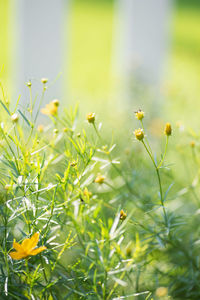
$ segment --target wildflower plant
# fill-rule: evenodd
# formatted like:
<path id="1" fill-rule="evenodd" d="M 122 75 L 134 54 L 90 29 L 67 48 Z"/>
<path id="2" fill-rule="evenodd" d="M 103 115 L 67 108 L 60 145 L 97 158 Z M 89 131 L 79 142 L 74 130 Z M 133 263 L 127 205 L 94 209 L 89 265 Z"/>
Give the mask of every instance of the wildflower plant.
<path id="1" fill-rule="evenodd" d="M 133 266 L 133 260 L 126 259 L 121 247 L 124 232 L 129 216 L 121 223 L 120 204 L 114 208 L 111 202 L 118 194 L 118 190 L 114 185 L 112 177 L 120 174 L 119 161 L 112 157 L 112 153 L 115 147 L 111 142 L 109 146 L 105 146 L 106 141 L 101 137 L 100 128 L 95 119 L 95 113 L 88 114 L 87 118 L 88 124 L 83 120 L 81 125 L 77 124 L 78 108 L 67 110 L 61 115 L 59 111 L 59 100 L 53 100 L 45 106 L 43 102 L 48 84 L 48 80 L 44 77 L 41 81 L 43 88 L 41 98 L 36 109 L 36 101 L 32 92 L 32 83 L 27 84 L 30 94 L 30 102 L 27 110 L 21 109 L 19 100 L 13 112 L 4 98 L 0 102 L 3 111 L 0 129 L 1 145 L 1 201 L 0 205 L 1 213 L 1 241 L 0 254 L 1 276 L 1 299 L 111 299 L 118 294 L 120 286 L 126 285 L 124 279 Z M 39 114 L 45 114 L 50 125 L 42 124 L 38 125 Z"/>
<path id="2" fill-rule="evenodd" d="M 162 131 L 164 144 L 160 157 L 156 154 L 158 150 L 152 142 L 145 124 L 146 113 L 139 109 L 135 114 L 137 125 L 131 140 L 132 145 L 123 155 L 117 151 L 113 139 L 105 138 L 104 132 L 98 120 L 98 114 L 88 113 L 85 118 L 78 117 L 78 105 L 73 109 L 60 109 L 59 100 L 51 100 L 47 105 L 43 104 L 48 83 L 47 78 L 41 79 L 42 91 L 41 99 L 36 99 L 32 93 L 32 82 L 26 83 L 30 94 L 30 102 L 27 110 L 21 108 L 19 100 L 13 111 L 4 97 L 0 101 L 3 113 L 1 118 L 0 133 L 1 156 L 0 157 L 1 183 L 0 206 L 1 211 L 0 262 L 0 277 L 1 299 L 105 299 L 200 299 L 199 282 L 200 276 L 199 235 L 198 225 L 199 207 L 198 195 L 199 187 L 199 158 L 198 135 L 191 131 L 186 135 L 190 137 L 188 149 L 193 166 L 194 175 L 183 181 L 181 176 L 169 164 L 174 143 L 175 129 L 168 122 Z M 184 157 L 185 144 L 178 148 Z M 41 113 L 49 124 L 39 121 Z M 187 212 L 193 212 L 193 218 Z"/>

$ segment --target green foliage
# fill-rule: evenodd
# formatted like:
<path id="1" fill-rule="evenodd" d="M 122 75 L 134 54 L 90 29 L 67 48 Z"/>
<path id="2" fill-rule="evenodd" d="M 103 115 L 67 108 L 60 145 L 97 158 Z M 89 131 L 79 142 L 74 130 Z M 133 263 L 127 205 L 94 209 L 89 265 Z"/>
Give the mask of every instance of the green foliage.
<path id="1" fill-rule="evenodd" d="M 138 299 L 200 299 L 199 239 L 198 220 L 200 203 L 198 198 L 199 184 L 198 134 L 191 130 L 186 133 L 172 129 L 172 137 L 169 122 L 163 133 L 162 139 L 166 139 L 166 145 L 160 155 L 156 155 L 152 148 L 148 130 L 145 129 L 145 119 L 137 117 L 143 132 L 143 138 L 132 142 L 125 154 L 119 154 L 113 140 L 105 139 L 95 114 L 91 123 L 78 118 L 78 107 L 61 112 L 57 102 L 52 102 L 42 110 L 50 121 L 47 126 L 36 125 L 41 114 L 40 110 L 36 110 L 32 95 L 31 85 L 29 86 L 30 96 L 30 106 L 26 112 L 16 106 L 14 116 L 5 100 L 1 99 L 2 111 L 0 131 L 1 144 L 0 170 L 1 174 L 0 221 L 0 275 L 1 299 Z M 16 249 L 15 240 L 23 246 L 22 242 L 37 233 L 41 234 L 37 247 L 45 246 L 47 249 L 37 254 L 16 260 L 12 259 L 13 245 Z M 180 154 L 176 162 L 177 168 L 171 167 L 165 158 L 175 158 L 174 151 Z M 42 100 L 49 85 L 45 82 L 43 87 Z"/>

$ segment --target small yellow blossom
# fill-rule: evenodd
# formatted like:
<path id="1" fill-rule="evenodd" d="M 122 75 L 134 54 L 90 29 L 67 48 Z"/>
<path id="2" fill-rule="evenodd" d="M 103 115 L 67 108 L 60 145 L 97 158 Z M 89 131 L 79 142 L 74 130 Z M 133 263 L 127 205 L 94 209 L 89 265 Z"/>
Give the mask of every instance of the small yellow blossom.
<path id="1" fill-rule="evenodd" d="M 168 288 L 164 287 L 160 287 L 156 289 L 156 296 L 159 297 L 163 297 L 167 296 L 168 292 Z"/>
<path id="2" fill-rule="evenodd" d="M 99 183 L 100 184 L 104 183 L 105 179 L 105 176 L 104 176 L 100 174 L 98 175 L 97 175 L 96 179 L 94 181 L 95 183 Z"/>
<path id="3" fill-rule="evenodd" d="M 17 113 L 14 113 L 11 117 L 12 122 L 16 122 L 15 123 L 18 121 L 19 117 Z"/>
<path id="4" fill-rule="evenodd" d="M 6 192 L 7 191 L 11 189 L 11 185 L 10 184 L 6 184 L 5 187 Z"/>
<path id="5" fill-rule="evenodd" d="M 89 192 L 87 188 L 85 188 L 83 193 L 84 195 L 85 196 L 89 198 L 93 195 L 92 194 L 90 191 Z"/>
<path id="6" fill-rule="evenodd" d="M 122 209 L 120 212 L 120 220 L 124 221 L 126 219 L 127 215 Z"/>
<path id="7" fill-rule="evenodd" d="M 40 133 L 44 131 L 44 127 L 41 123 L 40 126 L 39 124 L 37 128 L 38 132 L 40 132 Z"/>
<path id="8" fill-rule="evenodd" d="M 172 130 L 171 125 L 170 123 L 166 123 L 164 131 L 165 135 L 170 136 L 172 134 Z"/>
<path id="9" fill-rule="evenodd" d="M 193 149 L 195 147 L 195 143 L 196 142 L 192 141 L 191 140 L 190 145 Z"/>
<path id="10" fill-rule="evenodd" d="M 50 103 L 46 104 L 46 105 L 45 107 L 41 109 L 41 112 L 46 115 L 53 115 L 53 116 L 57 114 L 58 106 L 59 105 L 55 105 L 55 104 L 52 100 Z"/>
<path id="11" fill-rule="evenodd" d="M 136 139 L 139 139 L 137 140 L 142 141 L 144 137 L 144 134 L 143 129 L 139 129 L 141 128 L 137 129 L 134 131 L 134 132 Z"/>
<path id="12" fill-rule="evenodd" d="M 34 256 L 48 248 L 44 246 L 38 248 L 34 248 L 37 246 L 39 239 L 39 233 L 36 233 L 30 238 L 25 239 L 21 244 L 20 244 L 14 241 L 13 244 L 13 248 L 17 251 L 10 252 L 10 254 L 11 258 L 17 260 L 25 258 L 29 256 Z"/>
<path id="13" fill-rule="evenodd" d="M 77 161 L 72 161 L 70 164 L 71 167 L 76 167 L 77 165 Z"/>
<path id="14" fill-rule="evenodd" d="M 52 101 L 55 106 L 59 106 L 60 103 L 58 99 L 55 99 Z"/>
<path id="15" fill-rule="evenodd" d="M 58 129 L 56 127 L 53 131 L 55 135 L 58 134 Z"/>
<path id="16" fill-rule="evenodd" d="M 126 254 L 129 258 L 132 254 L 132 247 L 130 246 L 126 248 Z"/>
<path id="17" fill-rule="evenodd" d="M 42 78 L 41 81 L 44 85 L 45 84 L 48 82 L 48 79 L 46 78 Z"/>
<path id="18" fill-rule="evenodd" d="M 86 117 L 87 121 L 90 123 L 94 123 L 95 121 L 95 113 L 88 113 Z"/>
<path id="19" fill-rule="evenodd" d="M 29 87 L 33 86 L 32 85 L 31 81 L 30 81 L 25 84 Z"/>
<path id="20" fill-rule="evenodd" d="M 139 109 L 139 110 L 135 112 L 135 115 L 138 120 L 142 120 L 144 117 L 144 112 L 143 111 Z"/>

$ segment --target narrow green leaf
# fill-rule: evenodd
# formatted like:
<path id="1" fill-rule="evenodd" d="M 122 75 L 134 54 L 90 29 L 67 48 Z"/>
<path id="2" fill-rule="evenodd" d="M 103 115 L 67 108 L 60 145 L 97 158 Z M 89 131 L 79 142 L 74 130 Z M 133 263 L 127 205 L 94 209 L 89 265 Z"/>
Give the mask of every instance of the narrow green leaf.
<path id="1" fill-rule="evenodd" d="M 32 127 L 32 125 L 28 119 L 26 117 L 21 111 L 21 110 L 18 109 L 18 111 L 21 115 L 29 127 Z"/>
<path id="2" fill-rule="evenodd" d="M 1 99 L 0 102 L 3 107 L 10 116 L 11 116 L 11 114 L 9 110 L 6 106 L 2 101 Z"/>

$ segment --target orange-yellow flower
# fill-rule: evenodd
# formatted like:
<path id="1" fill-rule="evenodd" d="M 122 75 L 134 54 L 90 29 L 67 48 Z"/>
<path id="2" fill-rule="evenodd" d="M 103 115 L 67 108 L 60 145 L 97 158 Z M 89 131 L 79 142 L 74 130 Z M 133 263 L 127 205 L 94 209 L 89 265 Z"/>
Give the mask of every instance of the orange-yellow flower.
<path id="1" fill-rule="evenodd" d="M 168 288 L 164 287 L 158 287 L 156 290 L 156 296 L 160 297 L 164 297 L 167 296 L 168 292 Z"/>
<path id="2" fill-rule="evenodd" d="M 88 113 L 86 117 L 87 121 L 90 123 L 94 123 L 95 121 L 95 113 Z"/>
<path id="3" fill-rule="evenodd" d="M 126 219 L 127 215 L 122 209 L 120 212 L 120 220 L 124 221 Z"/>
<path id="4" fill-rule="evenodd" d="M 144 133 L 143 129 L 139 129 L 141 128 L 137 129 L 134 131 L 134 132 L 136 139 L 139 139 L 137 140 L 142 141 L 144 138 Z"/>
<path id="5" fill-rule="evenodd" d="M 44 130 L 44 127 L 42 124 L 38 125 L 37 131 L 38 130 L 41 134 Z"/>
<path id="6" fill-rule="evenodd" d="M 34 248 L 37 246 L 39 239 L 39 233 L 36 233 L 30 238 L 25 239 L 21 244 L 20 244 L 14 241 L 13 244 L 13 248 L 17 251 L 10 252 L 10 255 L 12 259 L 16 259 L 17 260 L 25 258 L 29 256 L 34 256 L 48 248 L 44 246 L 38 248 Z"/>
<path id="7" fill-rule="evenodd" d="M 142 120 L 144 117 L 144 113 L 140 108 L 139 110 L 135 112 L 135 115 L 138 120 Z"/>
<path id="8" fill-rule="evenodd" d="M 170 123 L 166 123 L 164 131 L 165 135 L 170 136 L 172 133 L 172 128 Z"/>
<path id="9" fill-rule="evenodd" d="M 96 183 L 103 184 L 105 180 L 105 176 L 104 176 L 100 174 L 98 174 L 94 181 Z"/>
<path id="10" fill-rule="evenodd" d="M 45 107 L 41 109 L 41 112 L 46 115 L 55 115 L 57 114 L 58 106 L 54 101 L 49 102 L 51 103 L 46 104 L 46 105 Z"/>

